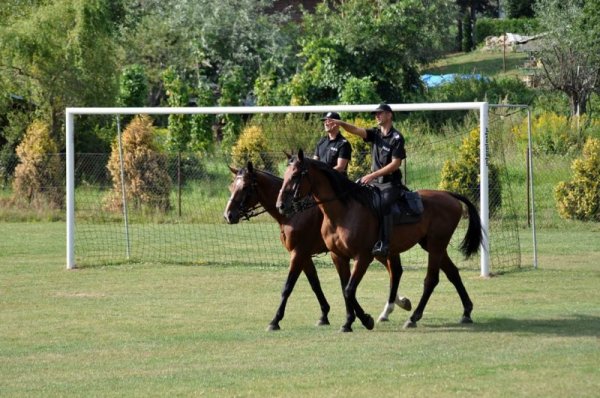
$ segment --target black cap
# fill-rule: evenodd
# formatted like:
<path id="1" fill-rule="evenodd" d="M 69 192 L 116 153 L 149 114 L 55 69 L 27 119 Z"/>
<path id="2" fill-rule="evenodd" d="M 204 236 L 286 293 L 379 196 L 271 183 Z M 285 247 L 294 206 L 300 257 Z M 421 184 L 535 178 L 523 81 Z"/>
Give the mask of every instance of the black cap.
<path id="1" fill-rule="evenodd" d="M 334 119 L 341 120 L 341 119 L 340 115 L 336 112 L 327 112 L 321 119 L 321 121 L 323 121 L 327 119 Z"/>
<path id="2" fill-rule="evenodd" d="M 391 108 L 388 104 L 382 103 L 378 105 L 378 106 L 372 113 L 384 112 L 388 112 L 393 113 L 392 109 Z"/>

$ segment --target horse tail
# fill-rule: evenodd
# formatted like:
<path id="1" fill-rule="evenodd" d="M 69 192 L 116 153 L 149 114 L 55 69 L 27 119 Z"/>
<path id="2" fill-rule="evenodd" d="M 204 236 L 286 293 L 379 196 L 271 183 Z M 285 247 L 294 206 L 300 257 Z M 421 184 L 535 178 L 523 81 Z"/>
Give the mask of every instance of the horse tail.
<path id="1" fill-rule="evenodd" d="M 466 197 L 453 192 L 448 193 L 465 204 L 468 210 L 469 222 L 466 234 L 459 248 L 462 254 L 463 253 L 467 259 L 474 254 L 477 253 L 482 241 L 483 236 L 483 232 L 481 224 L 481 220 L 477 209 L 473 203 Z"/>

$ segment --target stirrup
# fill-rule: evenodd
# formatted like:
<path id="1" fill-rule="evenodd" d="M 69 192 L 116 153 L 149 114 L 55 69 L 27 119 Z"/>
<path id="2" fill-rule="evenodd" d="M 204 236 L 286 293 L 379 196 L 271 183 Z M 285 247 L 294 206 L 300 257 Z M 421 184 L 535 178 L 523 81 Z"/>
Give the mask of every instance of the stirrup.
<path id="1" fill-rule="evenodd" d="M 388 254 L 389 249 L 389 245 L 383 243 L 380 239 L 374 246 L 372 250 L 372 254 L 375 256 L 387 256 Z"/>

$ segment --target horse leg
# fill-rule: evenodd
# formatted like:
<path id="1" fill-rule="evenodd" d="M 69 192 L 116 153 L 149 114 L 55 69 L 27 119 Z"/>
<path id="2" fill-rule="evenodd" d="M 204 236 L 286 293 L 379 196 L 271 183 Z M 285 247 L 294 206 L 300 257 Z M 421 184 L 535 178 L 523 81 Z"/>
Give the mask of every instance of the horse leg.
<path id="1" fill-rule="evenodd" d="M 273 331 L 280 330 L 279 322 L 284 318 L 287 301 L 292 292 L 301 272 L 302 268 L 299 263 L 298 259 L 293 253 L 290 262 L 290 266 L 288 276 L 282 290 L 281 297 L 281 301 L 279 306 L 274 317 L 267 327 L 267 331 Z"/>
<path id="2" fill-rule="evenodd" d="M 352 325 L 356 317 L 353 307 L 350 302 L 347 298 L 344 290 L 347 285 L 350 278 L 350 272 L 349 259 L 345 258 L 342 258 L 331 252 L 331 256 L 339 276 L 345 303 L 346 309 L 346 323 L 341 327 L 340 332 L 352 332 Z"/>
<path id="3" fill-rule="evenodd" d="M 448 279 L 455 287 L 461 300 L 463 307 L 463 314 L 460 323 L 467 324 L 473 323 L 471 317 L 471 313 L 473 308 L 473 304 L 468 294 L 460 276 L 459 270 L 446 253 L 441 263 L 441 267 Z"/>
<path id="4" fill-rule="evenodd" d="M 327 301 L 321 287 L 319 278 L 318 277 L 317 271 L 311 258 L 309 257 L 304 263 L 304 272 L 310 284 L 313 291 L 319 302 L 321 310 L 321 318 L 317 322 L 317 326 L 329 325 L 328 314 L 330 310 L 330 306 Z"/>
<path id="5" fill-rule="evenodd" d="M 439 282 L 440 256 L 438 253 L 433 254 L 430 250 L 428 257 L 428 266 L 424 284 L 423 293 L 418 305 L 411 317 L 404 323 L 404 328 L 413 328 L 417 326 L 417 322 L 421 319 L 428 301 L 435 288 Z"/>
<path id="6" fill-rule="evenodd" d="M 362 259 L 355 260 L 354 267 L 348 283 L 344 291 L 344 295 L 349 303 L 352 305 L 355 315 L 360 319 L 362 324 L 369 330 L 374 329 L 374 321 L 371 315 L 365 312 L 357 301 L 356 294 L 357 288 L 370 263 L 365 261 Z"/>
<path id="7" fill-rule="evenodd" d="M 385 265 L 390 277 L 390 288 L 388 300 L 382 312 L 378 318 L 378 322 L 385 322 L 389 320 L 389 315 L 393 312 L 395 304 L 404 309 L 410 312 L 412 305 L 409 299 L 404 297 L 400 298 L 397 293 L 399 288 L 400 281 L 403 271 L 401 263 L 400 255 L 387 257 Z"/>

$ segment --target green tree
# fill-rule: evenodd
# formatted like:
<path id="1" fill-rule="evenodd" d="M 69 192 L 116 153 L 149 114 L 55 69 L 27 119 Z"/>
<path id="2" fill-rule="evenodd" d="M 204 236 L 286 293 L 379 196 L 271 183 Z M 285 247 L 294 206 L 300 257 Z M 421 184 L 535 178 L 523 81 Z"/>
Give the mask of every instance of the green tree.
<path id="1" fill-rule="evenodd" d="M 534 7 L 536 0 L 506 0 L 504 5 L 506 13 L 509 18 L 532 18 L 535 16 Z"/>
<path id="2" fill-rule="evenodd" d="M 241 70 L 246 83 L 245 92 L 239 92 L 236 101 L 243 101 L 249 93 L 262 65 L 269 64 L 278 76 L 288 76 L 294 68 L 294 29 L 286 25 L 286 14 L 273 12 L 270 8 L 274 0 L 241 0 L 233 2 L 218 0 L 148 0 L 128 8 L 128 15 L 123 37 L 127 63 L 140 63 L 146 67 L 151 85 L 151 104 L 158 105 L 165 95 L 162 79 L 164 65 L 177 65 L 180 76 L 189 87 L 198 87 L 202 78 L 209 84 L 218 86 L 223 77 Z"/>
<path id="3" fill-rule="evenodd" d="M 0 82 L 2 91 L 15 93 L 38 105 L 38 109 L 50 124 L 53 137 L 62 139 L 64 109 L 68 106 L 92 106 L 113 105 L 116 97 L 118 78 L 117 57 L 115 49 L 115 36 L 121 16 L 119 2 L 112 0 L 58 0 L 51 2 L 41 2 L 37 5 L 22 9 L 24 13 L 12 17 L 0 32 Z"/>
<path id="4" fill-rule="evenodd" d="M 142 65 L 136 64 L 127 66 L 122 70 L 121 75 L 119 89 L 119 105 L 126 107 L 141 107 L 146 106 L 148 98 L 148 84 L 146 74 Z"/>
<path id="5" fill-rule="evenodd" d="M 337 99 L 349 77 L 362 78 L 371 76 L 376 80 L 377 94 L 388 102 L 400 102 L 408 99 L 415 88 L 420 86 L 419 65 L 433 60 L 448 48 L 449 29 L 456 10 L 450 1 L 439 0 L 428 2 L 412 0 L 403 1 L 381 0 L 375 3 L 356 0 L 349 0 L 342 2 L 327 1 L 318 6 L 314 15 L 305 15 L 304 36 L 300 39 L 303 66 L 291 83 L 296 83 L 294 89 L 303 88 L 301 92 L 309 103 L 329 102 Z"/>
<path id="6" fill-rule="evenodd" d="M 188 115 L 176 114 L 170 114 L 168 118 L 168 134 L 167 145 L 168 149 L 176 153 L 186 152 L 191 139 L 189 120 Z M 163 74 L 163 79 L 166 92 L 168 105 L 171 107 L 183 107 L 188 105 L 189 101 L 189 89 L 186 84 L 180 77 L 174 67 L 168 67 Z"/>
<path id="7" fill-rule="evenodd" d="M 600 70 L 600 11 L 597 0 L 582 0 L 565 2 L 558 0 L 537 0 L 535 11 L 538 18 L 541 31 L 547 33 L 540 41 L 539 57 L 542 62 L 545 77 L 553 88 L 566 94 L 569 99 L 571 111 L 573 115 L 586 113 L 590 95 L 599 88 Z"/>

